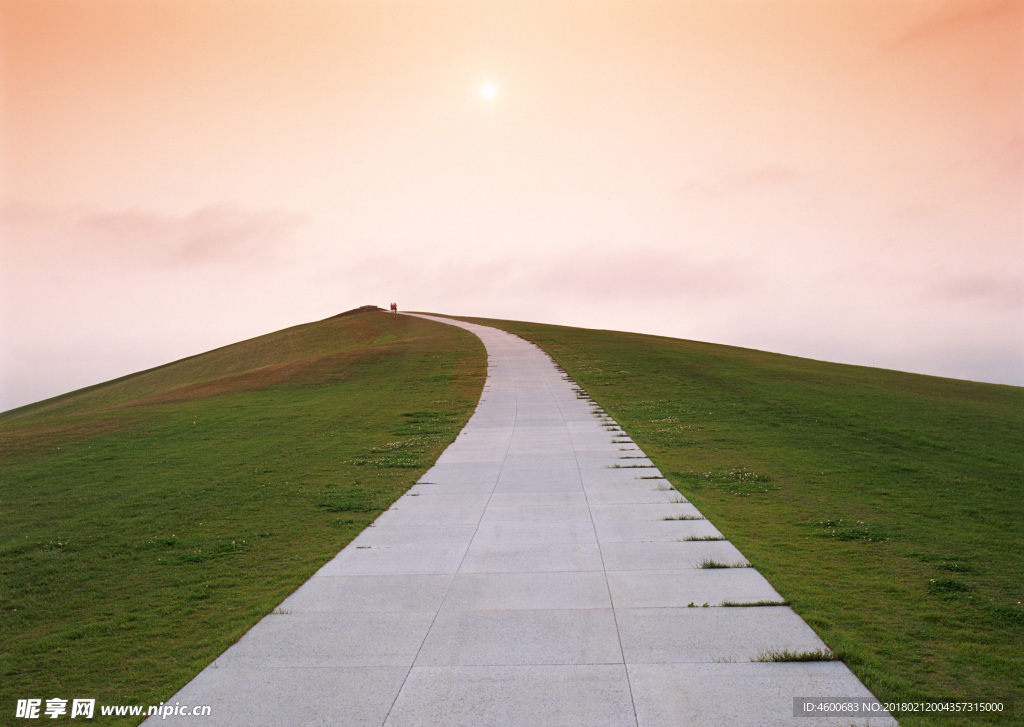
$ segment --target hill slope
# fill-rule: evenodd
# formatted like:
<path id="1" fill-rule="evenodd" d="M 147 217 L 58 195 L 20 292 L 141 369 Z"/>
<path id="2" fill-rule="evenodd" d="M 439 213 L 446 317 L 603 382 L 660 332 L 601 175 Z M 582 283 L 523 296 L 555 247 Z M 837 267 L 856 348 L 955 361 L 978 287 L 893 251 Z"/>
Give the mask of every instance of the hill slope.
<path id="1" fill-rule="evenodd" d="M 99 704 L 157 704 L 174 692 L 314 572 L 412 484 L 459 432 L 478 401 L 486 370 L 485 349 L 475 337 L 456 328 L 409 317 L 367 312 L 294 327 L 0 415 L 0 676 L 0 710 L 12 715 L 17 698 L 96 697 Z"/>
<path id="2" fill-rule="evenodd" d="M 1013 699 L 1019 723 L 1002 714 L 990 716 L 993 724 L 1024 723 L 1024 557 L 1024 389 L 820 362 L 750 350 L 653 336 L 505 321 L 464 318 L 513 332 L 543 347 L 628 432 L 667 476 L 752 562 L 882 701 Z M 990 718 L 977 714 L 903 715 L 898 715 L 905 724 L 986 724 Z"/>

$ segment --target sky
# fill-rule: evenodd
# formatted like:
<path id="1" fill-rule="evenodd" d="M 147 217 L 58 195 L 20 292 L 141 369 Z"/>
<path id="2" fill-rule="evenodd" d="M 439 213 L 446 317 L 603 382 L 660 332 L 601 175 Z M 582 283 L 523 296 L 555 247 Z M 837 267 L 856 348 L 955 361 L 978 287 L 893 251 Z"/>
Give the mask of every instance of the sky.
<path id="1" fill-rule="evenodd" d="M 465 0 L 0 0 L 0 411 L 365 304 L 659 334 L 827 360 L 1024 386 L 1024 0 Z"/>

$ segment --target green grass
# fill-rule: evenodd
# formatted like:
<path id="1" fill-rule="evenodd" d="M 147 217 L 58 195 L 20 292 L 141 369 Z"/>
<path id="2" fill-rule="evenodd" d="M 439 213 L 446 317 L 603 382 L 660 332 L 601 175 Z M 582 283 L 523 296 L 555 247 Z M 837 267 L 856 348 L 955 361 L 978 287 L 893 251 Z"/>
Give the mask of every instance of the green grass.
<path id="1" fill-rule="evenodd" d="M 746 562 L 728 563 L 710 558 L 706 558 L 699 561 L 695 564 L 695 567 L 701 569 L 718 569 L 741 568 L 747 568 L 751 567 L 751 564 Z"/>
<path id="2" fill-rule="evenodd" d="M 866 685 L 883 701 L 1013 699 L 1019 724 L 1024 697 L 1024 481 L 1024 389 L 820 362 L 744 349 L 659 337 L 516 322 L 470 319 L 517 333 L 544 348 L 635 441 L 669 479 L 752 563 Z M 1012 724 L 1007 715 L 900 714 L 906 725 Z"/>
<path id="3" fill-rule="evenodd" d="M 834 653 L 828 650 L 820 649 L 801 651 L 793 651 L 786 649 L 781 650 L 769 650 L 760 653 L 758 657 L 751 660 L 759 662 L 797 662 L 820 661 L 832 661 L 839 660 L 839 657 Z"/>
<path id="4" fill-rule="evenodd" d="M 93 697 L 101 704 L 157 704 L 169 697 L 295 589 L 413 484 L 465 424 L 479 397 L 486 369 L 485 351 L 477 338 L 459 329 L 423 320 L 380 313 L 363 313 L 292 328 L 0 415 L 0 714 L 12 719 L 17 698 Z"/>

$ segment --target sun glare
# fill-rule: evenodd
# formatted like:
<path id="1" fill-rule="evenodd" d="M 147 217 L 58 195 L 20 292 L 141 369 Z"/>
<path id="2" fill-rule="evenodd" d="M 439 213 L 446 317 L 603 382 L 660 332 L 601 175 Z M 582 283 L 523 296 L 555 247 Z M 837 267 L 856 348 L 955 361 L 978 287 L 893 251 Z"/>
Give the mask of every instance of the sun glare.
<path id="1" fill-rule="evenodd" d="M 485 82 L 480 89 L 480 96 L 485 100 L 493 100 L 497 94 L 497 90 L 494 84 L 490 82 Z"/>

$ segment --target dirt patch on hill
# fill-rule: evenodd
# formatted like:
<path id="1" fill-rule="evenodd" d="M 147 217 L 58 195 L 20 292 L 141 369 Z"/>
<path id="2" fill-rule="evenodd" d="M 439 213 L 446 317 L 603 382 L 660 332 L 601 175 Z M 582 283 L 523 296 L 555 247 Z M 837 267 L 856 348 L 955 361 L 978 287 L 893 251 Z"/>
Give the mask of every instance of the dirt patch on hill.
<path id="1" fill-rule="evenodd" d="M 122 409 L 158 404 L 196 400 L 226 394 L 260 390 L 283 384 L 310 385 L 338 383 L 352 377 L 351 367 L 355 364 L 392 356 L 401 345 L 385 345 L 372 348 L 340 352 L 324 356 L 304 358 L 256 368 L 184 386 L 123 404 L 113 408 Z"/>
<path id="2" fill-rule="evenodd" d="M 60 448 L 91 439 L 114 433 L 132 429 L 136 426 L 135 420 L 126 419 L 91 419 L 55 424 L 31 425 L 7 430 L 0 432 L 0 462 L 8 462 L 27 456 L 36 456 L 45 451 L 59 452 Z"/>

